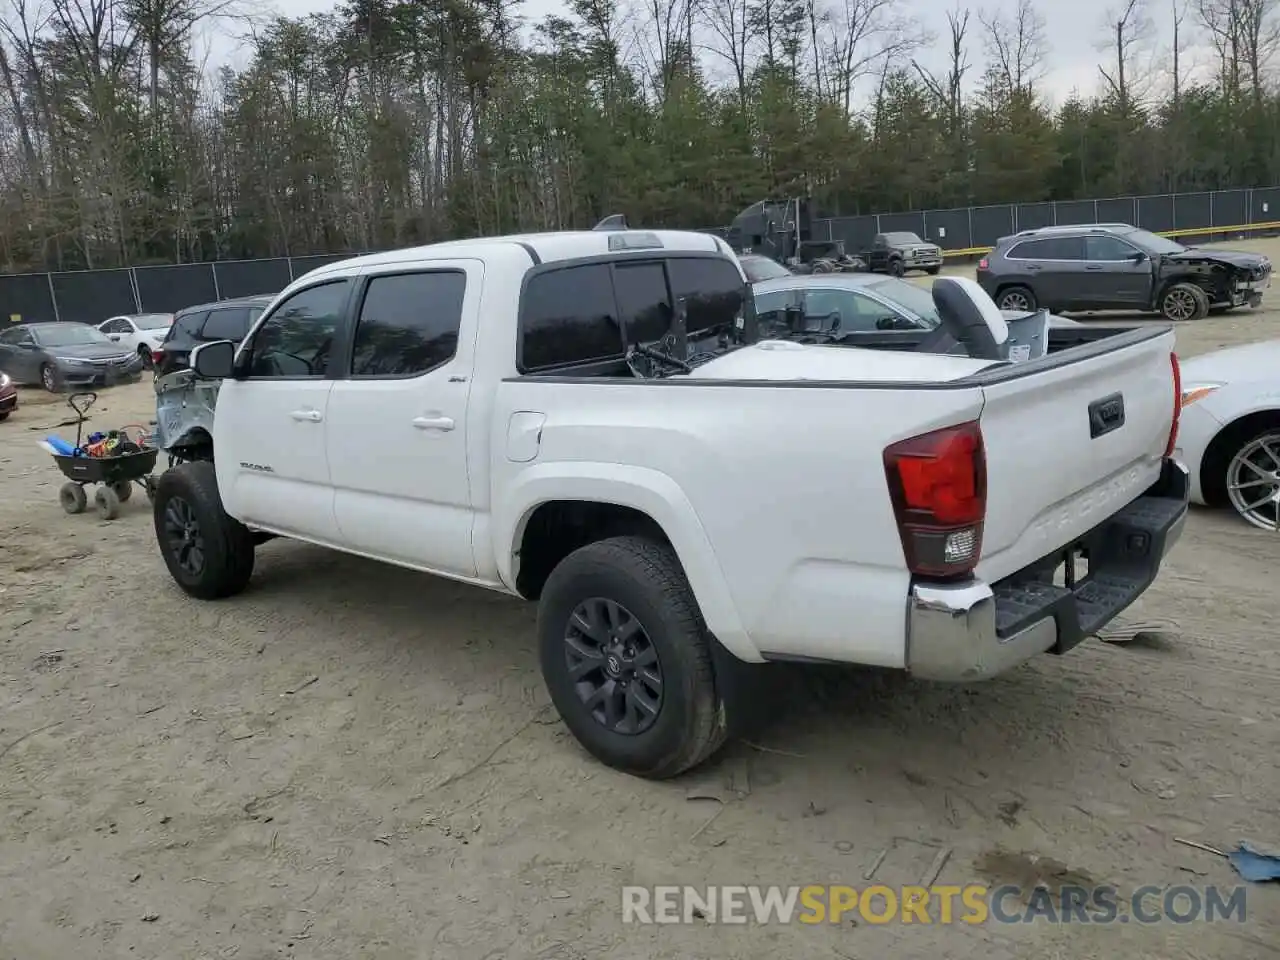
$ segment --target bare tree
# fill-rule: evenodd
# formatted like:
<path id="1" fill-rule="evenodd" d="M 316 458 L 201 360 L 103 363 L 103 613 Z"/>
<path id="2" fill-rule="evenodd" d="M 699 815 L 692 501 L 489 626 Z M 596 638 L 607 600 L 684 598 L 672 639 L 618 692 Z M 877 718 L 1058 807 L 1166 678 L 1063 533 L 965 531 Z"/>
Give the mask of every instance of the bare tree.
<path id="1" fill-rule="evenodd" d="M 1183 83 L 1182 54 L 1184 50 L 1185 33 L 1184 25 L 1188 10 L 1189 0 L 1171 0 L 1171 17 L 1172 35 L 1171 58 L 1171 81 L 1172 105 L 1175 111 L 1180 107 Z"/>
<path id="2" fill-rule="evenodd" d="M 1100 63 L 1099 71 L 1105 81 L 1109 95 L 1113 98 L 1120 113 L 1126 116 L 1145 94 L 1150 78 L 1140 59 L 1151 36 L 1152 24 L 1146 9 L 1146 0 L 1125 0 L 1107 16 L 1107 35 L 1102 48 L 1110 53 L 1112 60 L 1110 69 Z"/>
<path id="3" fill-rule="evenodd" d="M 745 103 L 747 98 L 747 79 L 749 71 L 749 51 L 757 35 L 756 25 L 752 19 L 749 0 L 703 0 L 700 14 L 716 41 L 704 47 L 712 55 L 728 62 L 732 70 L 740 102 Z"/>
<path id="4" fill-rule="evenodd" d="M 947 135 L 951 138 L 956 138 L 963 132 L 963 100 L 962 87 L 964 77 L 969 68 L 966 38 L 971 16 L 970 10 L 957 8 L 947 13 L 947 18 L 950 36 L 948 55 L 949 65 L 947 73 L 940 79 L 913 59 L 912 64 L 930 93 L 937 102 L 946 120 Z"/>
<path id="5" fill-rule="evenodd" d="M 979 19 L 985 31 L 984 43 L 985 53 L 1010 91 L 1032 92 L 1035 84 L 1043 77 L 1048 45 L 1045 34 L 1046 26 L 1044 18 L 1032 0 L 1019 0 L 1011 14 L 998 11 L 979 13 Z"/>
<path id="6" fill-rule="evenodd" d="M 1220 81 L 1225 92 L 1231 95 L 1238 93 L 1247 83 L 1257 101 L 1262 99 L 1267 69 L 1280 48 L 1280 4 L 1275 0 L 1198 0 L 1197 11 L 1218 56 L 1220 67 Z"/>
<path id="7" fill-rule="evenodd" d="M 878 72 L 878 68 L 884 61 L 904 58 L 932 38 L 918 22 L 900 12 L 899 0 L 841 0 L 826 12 L 827 19 L 820 30 L 815 21 L 815 47 L 822 51 L 830 72 L 826 93 L 843 104 L 846 111 L 851 111 L 854 91 L 861 80 Z"/>
<path id="8" fill-rule="evenodd" d="M 636 36 L 654 88 L 660 99 L 666 99 L 676 76 L 682 68 L 691 65 L 692 49 L 691 45 L 693 9 L 689 0 L 644 0 L 637 12 Z"/>

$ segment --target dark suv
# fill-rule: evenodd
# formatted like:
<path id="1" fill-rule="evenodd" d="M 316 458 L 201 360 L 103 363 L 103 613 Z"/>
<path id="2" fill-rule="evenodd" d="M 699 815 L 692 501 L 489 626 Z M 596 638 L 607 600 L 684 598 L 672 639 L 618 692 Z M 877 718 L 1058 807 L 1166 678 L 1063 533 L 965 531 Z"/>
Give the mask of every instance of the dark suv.
<path id="1" fill-rule="evenodd" d="M 1170 321 L 1197 320 L 1214 309 L 1225 310 L 1245 304 L 1256 307 L 1270 283 L 1271 263 L 1264 255 L 1213 248 L 1187 247 L 1175 241 L 1124 223 L 1047 227 L 1000 238 L 993 250 L 978 263 L 977 281 L 1003 310 L 1032 311 L 1042 306 L 1054 312 L 1109 310 L 1156 311 Z"/>
<path id="2" fill-rule="evenodd" d="M 243 339 L 252 323 L 272 301 L 273 296 L 266 295 L 232 299 L 185 308 L 175 314 L 173 323 L 160 347 L 152 353 L 157 378 L 187 367 L 192 349 L 202 343 L 229 339 L 237 344 Z"/>

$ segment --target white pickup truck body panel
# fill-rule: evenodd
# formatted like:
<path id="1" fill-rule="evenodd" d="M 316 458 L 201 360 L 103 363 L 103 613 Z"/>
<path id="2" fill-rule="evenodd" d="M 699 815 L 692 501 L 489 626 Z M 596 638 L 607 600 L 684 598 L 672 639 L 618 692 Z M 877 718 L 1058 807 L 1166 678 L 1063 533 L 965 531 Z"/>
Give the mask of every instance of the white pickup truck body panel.
<path id="1" fill-rule="evenodd" d="M 730 651 L 746 661 L 790 657 L 904 667 L 910 580 L 887 488 L 882 452 L 888 444 L 938 428 L 980 418 L 987 448 L 989 497 L 980 578 L 1001 578 L 1072 540 L 1142 493 L 1159 472 L 1173 413 L 1169 334 L 1007 380 L 959 382 L 994 366 L 967 358 L 766 342 L 711 361 L 690 374 L 657 381 L 520 377 L 515 364 L 519 296 L 532 262 L 524 244 L 535 244 L 543 260 L 582 255 L 583 244 L 603 241 L 576 234 L 453 243 L 336 263 L 297 280 L 279 299 L 317 280 L 448 262 L 466 269 L 469 281 L 456 357 L 420 378 L 400 380 L 224 381 L 214 424 L 217 481 L 226 511 L 252 527 L 514 593 L 521 537 L 531 513 L 550 500 L 591 500 L 633 507 L 661 524 L 681 561 L 709 629 Z M 1090 402 L 1123 389 L 1128 419 L 1124 428 L 1091 442 L 1086 410 Z M 728 252 L 722 242 L 708 235 L 657 233 L 669 247 Z M 414 428 L 422 418 L 450 422 L 447 430 Z"/>

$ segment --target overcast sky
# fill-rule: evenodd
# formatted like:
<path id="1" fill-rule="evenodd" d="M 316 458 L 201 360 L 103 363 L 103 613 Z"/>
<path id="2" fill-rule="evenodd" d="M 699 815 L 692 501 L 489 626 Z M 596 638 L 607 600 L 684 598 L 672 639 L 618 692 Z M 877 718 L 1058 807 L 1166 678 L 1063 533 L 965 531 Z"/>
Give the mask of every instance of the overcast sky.
<path id="1" fill-rule="evenodd" d="M 1106 55 L 1098 50 L 1106 33 L 1107 18 L 1121 0 L 1041 0 L 1038 5 L 1046 21 L 1050 52 L 1042 88 L 1049 99 L 1058 105 L 1076 89 L 1086 95 L 1099 91 L 1100 81 L 1098 66 Z M 1172 6 L 1187 0 L 1147 0 L 1151 29 L 1146 57 L 1155 73 L 1170 62 Z M 914 10 L 937 10 L 928 27 L 938 38 L 931 48 L 918 54 L 922 65 L 941 74 L 948 66 L 946 11 L 955 0 L 904 0 Z M 991 9 L 1004 3 L 1011 9 L 1016 0 L 981 0 L 974 4 L 970 30 L 970 82 L 976 81 L 983 61 L 981 27 L 976 18 L 978 9 Z M 246 58 L 246 50 L 229 37 L 219 32 L 205 38 L 204 45 L 210 55 L 210 67 L 226 62 L 241 66 Z M 274 9 L 289 16 L 332 10 L 335 5 L 331 0 L 273 0 Z M 547 14 L 563 10 L 562 0 L 525 0 L 520 9 L 525 19 L 534 22 Z M 1184 52 L 1184 62 L 1204 66 L 1209 62 L 1206 49 Z M 1183 29 L 1185 35 L 1195 28 L 1189 16 Z"/>

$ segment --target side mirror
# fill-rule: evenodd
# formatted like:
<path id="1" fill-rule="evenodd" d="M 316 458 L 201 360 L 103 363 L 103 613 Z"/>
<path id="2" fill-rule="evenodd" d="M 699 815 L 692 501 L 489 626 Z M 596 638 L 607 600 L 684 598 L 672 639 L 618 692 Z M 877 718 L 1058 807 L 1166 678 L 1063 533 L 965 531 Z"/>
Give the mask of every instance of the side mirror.
<path id="1" fill-rule="evenodd" d="M 232 341 L 224 340 L 199 345 L 192 350 L 189 362 L 190 367 L 201 379 L 226 379 L 232 377 L 236 347 Z"/>
<path id="2" fill-rule="evenodd" d="M 1142 251 L 1137 251 L 1129 258 L 1136 263 L 1144 262 L 1148 259 L 1148 255 Z"/>

